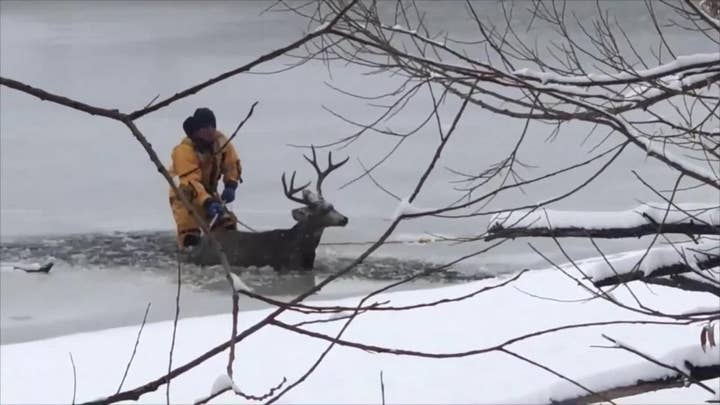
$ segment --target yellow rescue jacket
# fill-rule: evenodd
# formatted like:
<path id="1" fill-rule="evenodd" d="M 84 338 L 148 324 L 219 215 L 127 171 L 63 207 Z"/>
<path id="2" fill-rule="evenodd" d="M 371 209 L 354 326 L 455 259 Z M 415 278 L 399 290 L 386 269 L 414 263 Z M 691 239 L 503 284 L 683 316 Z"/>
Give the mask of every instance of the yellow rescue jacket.
<path id="1" fill-rule="evenodd" d="M 225 135 L 219 131 L 211 150 L 206 151 L 198 150 L 190 138 L 186 137 L 172 150 L 172 166 L 169 174 L 178 179 L 178 188 L 188 196 L 194 205 L 201 206 L 216 194 L 217 186 L 222 175 L 225 186 L 236 186 L 240 180 L 242 171 L 239 158 L 236 150 Z M 171 189 L 171 197 L 175 195 Z"/>

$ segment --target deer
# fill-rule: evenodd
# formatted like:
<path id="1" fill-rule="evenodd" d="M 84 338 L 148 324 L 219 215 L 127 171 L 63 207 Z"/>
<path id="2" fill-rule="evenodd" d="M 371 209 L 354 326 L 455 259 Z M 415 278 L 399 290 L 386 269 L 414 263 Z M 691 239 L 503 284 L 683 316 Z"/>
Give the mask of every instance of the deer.
<path id="1" fill-rule="evenodd" d="M 231 266 L 269 266 L 277 271 L 294 270 L 308 271 L 313 269 L 316 255 L 315 251 L 321 239 L 324 229 L 328 227 L 345 227 L 349 221 L 347 217 L 336 210 L 333 205 L 323 197 L 322 184 L 329 174 L 346 164 L 349 157 L 337 163 L 332 162 L 332 152 L 328 153 L 328 168 L 321 169 L 314 146 L 312 149 L 312 158 L 303 155 L 306 161 L 311 164 L 317 176 L 315 193 L 309 189 L 310 182 L 300 186 L 295 186 L 296 171 L 293 172 L 288 185 L 285 171 L 281 177 L 284 194 L 290 200 L 303 206 L 290 211 L 296 223 L 292 228 L 255 232 L 221 229 L 212 230 L 213 235 L 221 245 Z M 220 261 L 217 253 L 207 238 L 203 238 L 200 243 L 189 254 L 189 261 L 199 265 L 217 265 Z"/>

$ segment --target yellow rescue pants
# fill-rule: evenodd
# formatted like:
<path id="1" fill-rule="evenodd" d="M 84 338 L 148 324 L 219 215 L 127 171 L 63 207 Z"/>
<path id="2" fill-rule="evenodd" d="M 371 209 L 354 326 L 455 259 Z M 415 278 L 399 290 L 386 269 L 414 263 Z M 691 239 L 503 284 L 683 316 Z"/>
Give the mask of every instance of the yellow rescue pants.
<path id="1" fill-rule="evenodd" d="M 201 229 L 193 217 L 190 211 L 186 209 L 181 200 L 171 191 L 169 200 L 172 212 L 177 228 L 177 243 L 182 248 L 182 243 L 186 235 L 191 234 L 200 236 Z M 236 229 L 237 220 L 233 213 L 226 209 L 222 217 L 217 219 L 213 225 L 213 229 L 217 228 Z M 208 217 L 203 206 L 194 205 L 197 212 L 204 216 L 208 223 L 213 219 Z"/>

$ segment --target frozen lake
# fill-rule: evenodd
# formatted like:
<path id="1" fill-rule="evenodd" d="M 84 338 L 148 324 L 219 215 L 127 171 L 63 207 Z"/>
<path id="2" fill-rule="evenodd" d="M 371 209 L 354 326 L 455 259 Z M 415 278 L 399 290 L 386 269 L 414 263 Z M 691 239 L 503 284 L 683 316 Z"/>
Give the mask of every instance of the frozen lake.
<path id="1" fill-rule="evenodd" d="M 2 87 L 0 91 L 0 237 L 3 247 L 1 324 L 3 343 L 140 322 L 146 303 L 152 301 L 151 319 L 168 319 L 174 306 L 174 264 L 165 250 L 173 244 L 169 234 L 174 226 L 169 210 L 166 184 L 128 131 L 120 124 L 56 106 Z M 142 107 L 159 94 L 162 98 L 242 64 L 302 36 L 305 22 L 287 14 L 261 13 L 266 2 L 215 2 L 207 3 L 131 2 L 20 3 L 0 2 L 0 74 L 95 105 L 129 111 Z M 297 170 L 301 178 L 311 179 L 312 171 L 293 144 L 326 143 L 350 134 L 354 128 L 325 112 L 324 105 L 364 122 L 372 120 L 378 111 L 327 87 L 326 83 L 371 95 L 392 88 L 396 78 L 362 76 L 357 69 L 334 67 L 331 76 L 321 64 L 309 64 L 277 75 L 243 74 L 139 120 L 138 125 L 166 163 L 172 147 L 182 138 L 181 121 L 201 105 L 215 110 L 219 128 L 229 134 L 256 99 L 260 106 L 234 142 L 241 156 L 245 180 L 232 207 L 242 221 L 260 229 L 291 226 L 292 203 L 282 196 L 281 172 Z M 339 211 L 351 218 L 348 227 L 326 231 L 323 242 L 364 242 L 377 237 L 387 226 L 397 203 L 366 179 L 339 190 L 340 186 L 363 172 L 358 159 L 371 164 L 384 155 L 395 141 L 373 133 L 334 155 L 351 157 L 350 162 L 326 181 L 325 192 Z M 629 173 L 634 169 L 659 188 L 670 186 L 674 179 L 654 161 L 631 149 L 589 187 L 551 207 L 561 209 L 622 210 L 656 198 Z M 440 166 L 470 172 L 492 165 L 511 149 L 524 123 L 494 116 L 480 109 L 465 117 Z M 481 249 L 486 243 L 391 244 L 382 249 L 362 277 L 343 280 L 322 297 L 361 294 L 380 284 L 383 274 L 398 278 L 404 269 L 417 269 Z M 589 128 L 581 124 L 568 124 L 553 142 L 547 140 L 552 128 L 532 123 L 523 155 L 526 162 L 548 170 L 583 160 L 604 134 L 585 140 Z M 432 126 L 412 137 L 375 175 L 387 188 L 402 196 L 409 194 L 438 140 Z M 470 260 L 458 271 L 475 277 L 544 265 L 521 239 Z M 451 236 L 473 236 L 485 231 L 488 217 L 461 220 L 425 219 L 403 223 L 391 240 L 415 240 L 427 233 Z M 202 279 L 215 276 L 195 271 L 185 287 L 183 313 L 186 317 L 229 310 L 227 292 Z M 558 181 L 496 198 L 488 210 L 533 203 L 559 194 L 591 173 L 580 170 Z M 460 3 L 425 4 L 438 27 L 451 27 L 458 36 L 473 37 L 473 26 Z M 442 207 L 460 196 L 447 181 L 455 179 L 448 170 L 437 170 L 416 204 L 421 207 Z M 326 269 L 313 276 L 289 281 L 274 293 L 291 293 L 296 283 L 307 283 L 362 250 L 363 246 L 322 246 L 319 256 Z M 650 21 L 635 21 L 643 2 L 616 2 L 617 17 L 636 33 L 646 30 Z M 58 265 L 49 276 L 29 275 L 12 270 L 13 263 L 58 260 Z M 427 111 L 427 105 L 411 105 L 392 125 L 410 129 Z M 123 257 L 122 243 L 111 249 L 98 248 L 102 240 L 120 241 L 136 232 L 147 232 L 145 239 L 133 239 Z M 568 241 L 567 248 L 577 258 L 596 254 L 588 242 Z M 707 50 L 678 33 L 667 40 L 682 44 L 687 53 Z M 644 245 L 644 240 L 601 243 L 610 252 Z M 274 71 L 294 61 L 287 57 L 259 67 L 254 73 Z M 689 190 L 681 198 L 690 201 L 714 201 L 718 197 Z M 555 259 L 561 259 L 550 241 L 532 241 Z M 481 2 L 481 10 L 489 16 L 499 15 L 497 3 Z M 576 6 L 581 19 L 593 14 L 592 2 Z M 648 32 L 648 42 L 637 47 L 647 50 L 656 38 Z M 84 244 L 67 241 L 92 235 Z M 138 244 L 144 241 L 159 248 L 153 250 Z M 145 250 L 151 262 L 138 259 Z"/>

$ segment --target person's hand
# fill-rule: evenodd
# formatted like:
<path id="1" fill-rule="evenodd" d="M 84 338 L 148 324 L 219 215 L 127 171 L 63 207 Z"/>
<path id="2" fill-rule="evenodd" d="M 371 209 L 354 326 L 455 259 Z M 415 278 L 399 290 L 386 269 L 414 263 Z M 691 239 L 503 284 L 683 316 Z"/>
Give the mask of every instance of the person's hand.
<path id="1" fill-rule="evenodd" d="M 226 203 L 230 203 L 234 201 L 235 197 L 235 195 L 236 187 L 226 185 L 221 195 L 221 199 Z"/>
<path id="2" fill-rule="evenodd" d="M 223 210 L 221 203 L 215 200 L 211 200 L 207 203 L 205 208 L 209 218 L 213 218 L 222 216 Z"/>

